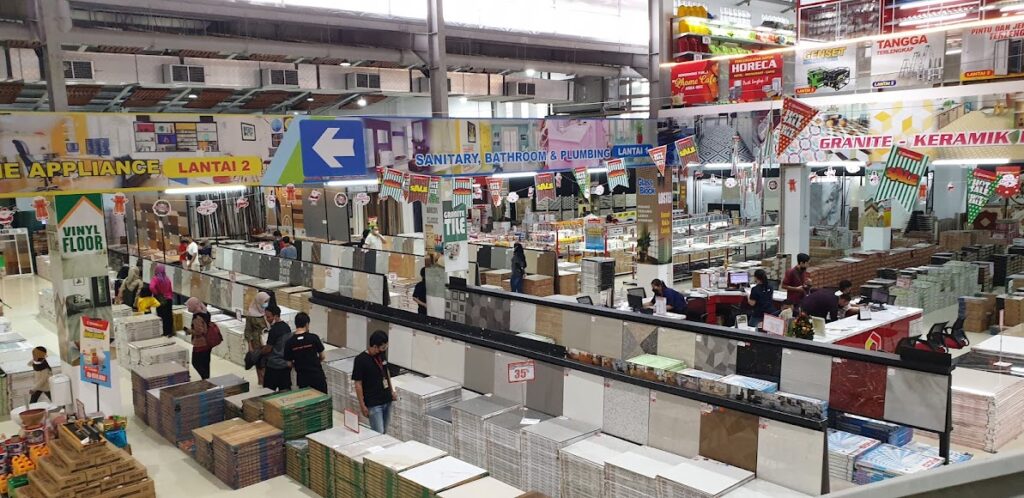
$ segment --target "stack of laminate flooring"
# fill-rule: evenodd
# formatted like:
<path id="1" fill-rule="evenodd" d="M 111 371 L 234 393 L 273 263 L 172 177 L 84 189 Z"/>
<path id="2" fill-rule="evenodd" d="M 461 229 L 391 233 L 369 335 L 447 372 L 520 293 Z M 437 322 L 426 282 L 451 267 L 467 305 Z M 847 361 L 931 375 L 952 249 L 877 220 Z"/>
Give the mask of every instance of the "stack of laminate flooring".
<path id="1" fill-rule="evenodd" d="M 284 440 L 282 431 L 262 421 L 258 421 L 234 427 L 213 435 L 214 474 L 233 489 L 245 487 L 284 474 L 285 470 Z"/>
<path id="2" fill-rule="evenodd" d="M 149 390 L 190 381 L 190 376 L 188 368 L 179 364 L 172 362 L 157 365 L 141 366 L 132 369 L 132 385 L 134 412 L 145 424 L 150 425 L 147 412 L 146 399 L 146 392 Z"/>

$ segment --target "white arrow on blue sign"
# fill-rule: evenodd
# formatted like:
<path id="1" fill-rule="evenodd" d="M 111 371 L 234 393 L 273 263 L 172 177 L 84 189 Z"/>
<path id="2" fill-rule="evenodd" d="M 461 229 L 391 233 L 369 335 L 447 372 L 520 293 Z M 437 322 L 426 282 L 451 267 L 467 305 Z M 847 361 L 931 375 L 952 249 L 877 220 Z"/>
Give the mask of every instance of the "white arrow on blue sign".
<path id="1" fill-rule="evenodd" d="M 364 130 L 362 122 L 358 120 L 320 120 L 308 119 L 299 122 L 304 177 L 310 178 L 365 176 L 368 170 L 364 141 Z"/>

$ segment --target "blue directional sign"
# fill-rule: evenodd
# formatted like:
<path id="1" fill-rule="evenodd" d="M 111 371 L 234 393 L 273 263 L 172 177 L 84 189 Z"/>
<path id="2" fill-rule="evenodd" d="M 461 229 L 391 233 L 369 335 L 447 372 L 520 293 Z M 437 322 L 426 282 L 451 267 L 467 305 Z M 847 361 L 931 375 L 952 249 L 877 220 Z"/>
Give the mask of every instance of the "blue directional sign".
<path id="1" fill-rule="evenodd" d="M 365 176 L 368 170 L 364 141 L 364 127 L 360 120 L 322 120 L 308 119 L 299 122 L 300 140 L 304 177 L 313 178 Z"/>

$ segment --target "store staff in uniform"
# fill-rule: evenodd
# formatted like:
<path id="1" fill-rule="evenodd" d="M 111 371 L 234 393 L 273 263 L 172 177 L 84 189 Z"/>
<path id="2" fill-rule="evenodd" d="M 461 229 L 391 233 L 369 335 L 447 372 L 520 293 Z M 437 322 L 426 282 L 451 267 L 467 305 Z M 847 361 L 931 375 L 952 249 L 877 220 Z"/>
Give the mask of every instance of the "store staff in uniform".
<path id="1" fill-rule="evenodd" d="M 654 296 L 646 307 L 654 307 L 657 297 L 664 297 L 666 301 L 666 311 L 681 314 L 686 312 L 686 300 L 683 294 L 670 287 L 666 286 L 664 282 L 659 279 L 654 279 L 651 283 L 652 289 Z"/>
<path id="2" fill-rule="evenodd" d="M 838 296 L 844 294 L 849 295 L 852 299 L 840 310 L 842 311 L 841 316 L 847 316 L 859 312 L 859 306 L 852 305 L 852 301 L 853 293 L 852 295 L 853 286 L 851 281 L 845 279 L 840 281 L 838 289 L 835 293 Z"/>
<path id="3" fill-rule="evenodd" d="M 284 358 L 285 344 L 292 335 L 292 331 L 288 324 L 280 319 L 281 310 L 276 304 L 270 304 L 266 309 L 265 315 L 269 328 L 267 343 L 263 348 L 263 354 L 267 359 L 263 387 L 277 391 L 286 391 L 291 389 L 291 370 Z"/>
<path id="4" fill-rule="evenodd" d="M 419 315 L 426 316 L 427 314 L 427 300 L 425 276 L 425 267 L 420 270 L 420 281 L 415 286 L 412 295 L 413 300 L 417 305 L 417 311 Z"/>
<path id="5" fill-rule="evenodd" d="M 800 305 L 802 311 L 810 316 L 822 318 L 829 322 L 837 320 L 845 316 L 840 310 L 846 307 L 850 301 L 850 296 L 846 294 L 837 295 L 832 289 L 818 289 L 804 298 Z"/>
<path id="6" fill-rule="evenodd" d="M 778 316 L 779 312 L 774 305 L 774 290 L 768 282 L 767 274 L 763 269 L 757 269 L 754 274 L 756 285 L 751 288 L 748 298 L 748 304 L 754 308 L 748 318 L 748 325 L 756 328 L 762 323 L 765 315 Z"/>
<path id="7" fill-rule="evenodd" d="M 320 338 L 308 330 L 310 318 L 306 312 L 299 312 L 294 319 L 296 328 L 293 334 L 285 344 L 284 357 L 290 368 L 295 369 L 298 388 L 312 387 L 323 393 L 328 394 L 326 377 L 322 365 L 324 358 L 324 346 Z"/>
<path id="8" fill-rule="evenodd" d="M 810 259 L 810 255 L 803 253 L 797 254 L 797 265 L 786 272 L 781 286 L 787 291 L 787 299 L 786 303 L 794 306 L 799 305 L 805 296 L 811 285 L 811 281 L 806 272 Z"/>
<path id="9" fill-rule="evenodd" d="M 359 354 L 354 361 L 352 379 L 355 383 L 356 396 L 359 401 L 361 413 L 369 419 L 371 429 L 382 434 L 386 434 L 390 419 L 391 405 L 397 398 L 392 386 L 386 355 L 388 344 L 388 337 L 385 332 L 378 330 L 372 333 L 369 339 L 367 350 Z"/>

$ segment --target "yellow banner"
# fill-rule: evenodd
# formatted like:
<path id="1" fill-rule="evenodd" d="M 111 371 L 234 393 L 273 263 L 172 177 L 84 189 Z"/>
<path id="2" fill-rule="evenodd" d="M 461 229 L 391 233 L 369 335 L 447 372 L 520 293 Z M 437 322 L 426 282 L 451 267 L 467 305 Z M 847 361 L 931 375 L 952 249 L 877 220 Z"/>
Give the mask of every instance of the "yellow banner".
<path id="1" fill-rule="evenodd" d="M 189 157 L 171 158 L 164 161 L 163 168 L 164 175 L 169 178 L 183 178 L 229 176 L 261 176 L 263 172 L 263 163 L 261 158 L 257 156 L 219 156 L 215 157 Z"/>

